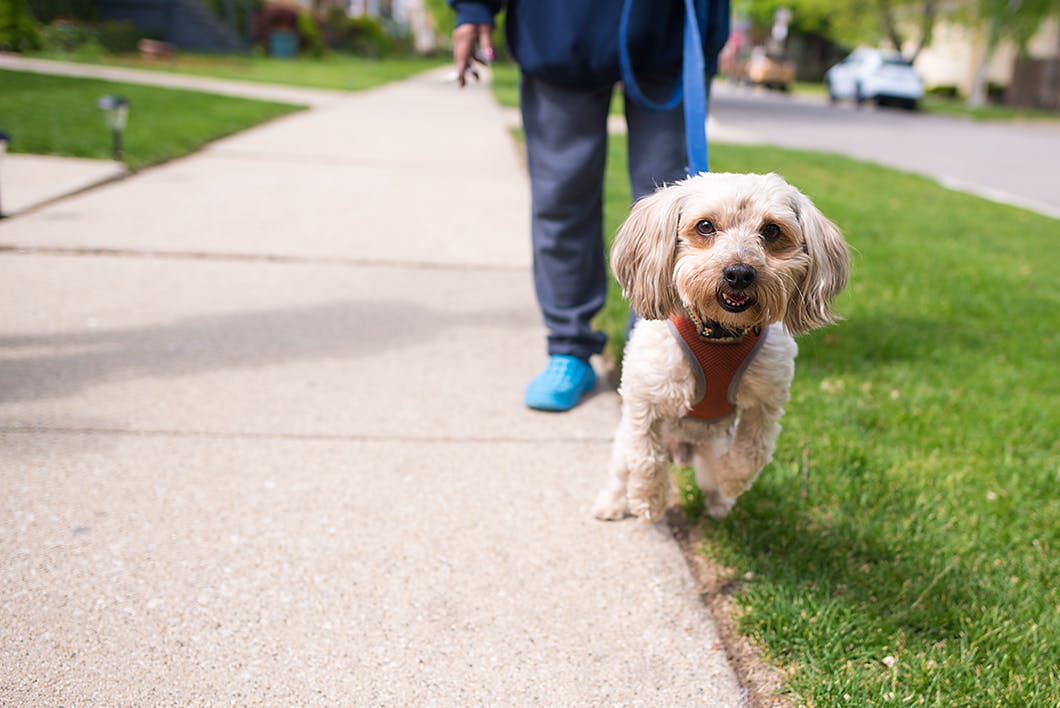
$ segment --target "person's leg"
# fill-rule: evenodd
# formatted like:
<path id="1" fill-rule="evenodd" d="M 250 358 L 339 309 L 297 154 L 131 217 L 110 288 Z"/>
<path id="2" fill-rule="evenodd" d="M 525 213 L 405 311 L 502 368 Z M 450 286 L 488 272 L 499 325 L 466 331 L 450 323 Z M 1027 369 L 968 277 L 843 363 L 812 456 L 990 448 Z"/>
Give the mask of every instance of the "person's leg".
<path id="1" fill-rule="evenodd" d="M 537 296 L 548 332 L 548 353 L 586 358 L 601 351 L 607 337 L 591 328 L 590 320 L 603 306 L 606 294 L 606 268 L 602 235 L 602 194 L 607 142 L 607 115 L 612 88 L 608 86 L 591 90 L 570 89 L 553 85 L 525 75 L 521 83 L 521 104 L 531 182 L 533 270 Z"/>
<path id="2" fill-rule="evenodd" d="M 673 110 L 662 112 L 654 111 L 638 104 L 626 95 L 625 100 L 625 111 L 628 130 L 627 149 L 629 177 L 634 201 L 654 192 L 659 187 L 687 177 L 687 157 L 683 108 L 680 104 Z M 642 78 L 637 82 L 651 100 L 661 101 L 671 94 L 680 76 L 674 75 Z M 626 334 L 627 340 L 637 320 L 637 315 L 631 309 L 627 323 Z"/>
<path id="3" fill-rule="evenodd" d="M 595 385 L 595 375 L 587 360 L 602 350 L 607 336 L 591 328 L 591 319 L 603 306 L 606 296 L 606 269 L 602 233 L 602 195 L 607 142 L 606 126 L 612 86 L 589 90 L 566 89 L 524 75 L 521 84 L 521 104 L 531 184 L 532 210 L 531 218 L 534 280 L 538 300 L 548 332 L 549 366 L 528 385 L 525 400 L 528 407 L 545 410 L 569 410 Z"/>
<path id="4" fill-rule="evenodd" d="M 687 176 L 687 158 L 685 140 L 683 108 L 679 105 L 674 109 L 664 112 L 654 111 L 638 104 L 627 96 L 625 100 L 625 111 L 628 130 L 627 152 L 630 183 L 634 201 L 646 196 L 665 184 L 680 180 Z M 660 100 L 671 94 L 680 76 L 676 75 L 642 78 L 637 82 L 649 98 Z"/>

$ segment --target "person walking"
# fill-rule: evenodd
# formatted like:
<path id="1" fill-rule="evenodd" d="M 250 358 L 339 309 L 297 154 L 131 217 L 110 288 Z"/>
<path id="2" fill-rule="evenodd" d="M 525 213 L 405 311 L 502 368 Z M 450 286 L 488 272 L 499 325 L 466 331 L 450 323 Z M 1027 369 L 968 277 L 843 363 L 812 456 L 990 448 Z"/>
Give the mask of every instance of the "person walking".
<path id="1" fill-rule="evenodd" d="M 491 35 L 496 14 L 506 8 L 506 40 L 520 70 L 520 101 L 531 187 L 531 232 L 535 291 L 547 330 L 548 365 L 525 387 L 525 404 L 534 410 L 569 411 L 593 389 L 597 380 L 589 358 L 603 350 L 607 336 L 592 327 L 592 319 L 604 304 L 608 285 L 603 236 L 603 188 L 607 143 L 607 122 L 614 84 L 623 79 L 630 83 L 630 70 L 647 100 L 638 102 L 626 89 L 624 107 L 627 126 L 629 177 L 634 201 L 687 174 L 683 109 L 680 102 L 664 110 L 646 104 L 670 98 L 681 79 L 682 36 L 687 11 L 683 0 L 498 0 L 448 0 L 456 15 L 452 47 L 459 85 L 475 72 L 474 62 L 493 60 Z M 729 35 L 729 0 L 692 0 L 702 41 L 707 83 L 716 71 L 718 54 Z M 627 72 L 623 77 L 619 47 L 628 49 Z"/>

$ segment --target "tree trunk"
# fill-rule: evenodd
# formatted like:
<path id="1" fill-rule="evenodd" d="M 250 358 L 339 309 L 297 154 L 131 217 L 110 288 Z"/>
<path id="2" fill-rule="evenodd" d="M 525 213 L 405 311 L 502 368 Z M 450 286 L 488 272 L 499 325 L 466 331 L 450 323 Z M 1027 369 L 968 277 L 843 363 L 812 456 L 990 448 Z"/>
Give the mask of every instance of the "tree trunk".
<path id="1" fill-rule="evenodd" d="M 968 108 L 977 108 L 986 104 L 986 71 L 990 56 L 990 52 L 985 52 L 977 67 L 967 101 Z"/>
<path id="2" fill-rule="evenodd" d="M 923 12 L 920 29 L 920 37 L 916 47 L 912 55 L 909 59 L 913 63 L 921 52 L 932 43 L 935 20 L 937 13 L 937 4 L 936 0 L 928 0 L 923 7 Z"/>
<path id="3" fill-rule="evenodd" d="M 877 0 L 876 4 L 884 31 L 887 37 L 897 52 L 902 53 L 904 40 L 898 29 L 893 13 L 893 9 L 889 0 Z"/>
<path id="4" fill-rule="evenodd" d="M 974 74 L 973 81 L 967 103 L 968 107 L 973 108 L 984 106 L 987 101 L 987 69 L 1000 41 L 1001 33 L 1001 19 L 995 16 L 991 18 L 984 52 Z"/>

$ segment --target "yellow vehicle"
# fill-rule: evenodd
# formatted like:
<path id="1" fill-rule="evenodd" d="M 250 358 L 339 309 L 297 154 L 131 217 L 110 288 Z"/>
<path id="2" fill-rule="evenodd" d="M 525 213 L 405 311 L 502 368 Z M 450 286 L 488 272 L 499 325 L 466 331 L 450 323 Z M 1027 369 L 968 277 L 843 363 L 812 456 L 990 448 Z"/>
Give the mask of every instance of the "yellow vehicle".
<path id="1" fill-rule="evenodd" d="M 767 88 L 782 91 L 788 91 L 795 80 L 795 66 L 794 62 L 781 55 L 770 55 L 761 47 L 756 47 L 752 52 L 745 66 L 744 79 L 747 83 L 763 86 Z"/>

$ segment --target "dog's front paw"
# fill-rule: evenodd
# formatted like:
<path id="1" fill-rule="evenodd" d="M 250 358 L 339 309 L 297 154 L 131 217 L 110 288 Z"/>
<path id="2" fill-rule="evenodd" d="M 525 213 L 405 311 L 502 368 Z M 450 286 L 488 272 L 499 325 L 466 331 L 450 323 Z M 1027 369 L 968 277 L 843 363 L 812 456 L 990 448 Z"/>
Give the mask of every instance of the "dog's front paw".
<path id="1" fill-rule="evenodd" d="M 613 492 L 609 487 L 601 490 L 597 497 L 593 507 L 593 513 L 594 517 L 600 520 L 611 521 L 616 521 L 625 518 L 629 513 L 628 505 L 624 491 L 620 493 Z"/>
<path id="2" fill-rule="evenodd" d="M 718 491 L 720 496 L 734 499 L 750 488 L 759 470 L 755 467 L 744 457 L 731 452 L 723 455 L 720 461 L 721 465 L 721 473 L 717 482 Z"/>
<path id="3" fill-rule="evenodd" d="M 667 504 L 667 490 L 664 488 L 651 494 L 639 495 L 631 493 L 629 499 L 629 510 L 642 521 L 648 523 L 655 523 L 663 519 Z"/>
<path id="4" fill-rule="evenodd" d="M 727 516 L 736 503 L 736 499 L 732 497 L 728 497 L 717 491 L 714 491 L 707 495 L 706 502 L 706 511 L 713 519 L 721 519 Z"/>

